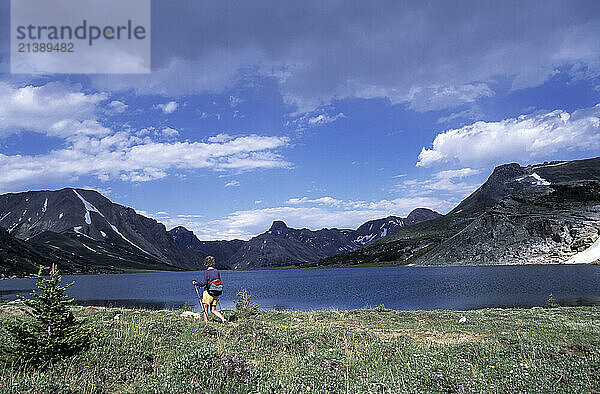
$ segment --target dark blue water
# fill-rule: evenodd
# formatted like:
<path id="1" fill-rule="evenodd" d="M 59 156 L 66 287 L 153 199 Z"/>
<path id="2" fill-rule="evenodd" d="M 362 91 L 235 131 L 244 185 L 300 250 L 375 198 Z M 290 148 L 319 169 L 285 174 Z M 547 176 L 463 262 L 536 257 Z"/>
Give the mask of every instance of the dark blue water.
<path id="1" fill-rule="evenodd" d="M 244 288 L 263 309 L 316 310 L 371 308 L 383 304 L 386 308 L 402 310 L 430 309 L 450 309 L 459 310 L 489 307 L 505 307 L 545 305 L 551 292 L 560 305 L 600 305 L 600 266 L 574 265 L 554 265 L 548 266 L 531 265 L 527 266 L 447 267 L 366 267 L 362 268 L 261 271 L 222 271 L 221 276 L 226 289 L 220 300 L 220 308 L 233 310 L 237 291 Z M 80 304 L 89 305 L 164 308 L 171 309 L 180 307 L 186 303 L 197 306 L 197 298 L 191 280 L 201 278 L 202 272 L 166 272 L 157 273 L 63 276 L 63 283 L 76 282 L 67 292 Z M 26 294 L 34 287 L 34 281 L 30 279 L 0 280 L 0 294 L 5 299 L 13 299 L 18 294 Z"/>

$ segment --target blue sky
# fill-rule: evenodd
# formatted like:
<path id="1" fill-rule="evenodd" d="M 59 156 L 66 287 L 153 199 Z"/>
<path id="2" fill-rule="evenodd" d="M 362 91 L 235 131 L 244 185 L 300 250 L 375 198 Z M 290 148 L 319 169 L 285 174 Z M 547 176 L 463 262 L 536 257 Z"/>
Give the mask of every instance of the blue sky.
<path id="1" fill-rule="evenodd" d="M 95 188 L 117 203 L 127 205 L 172 227 L 181 224 L 194 231 L 201 240 L 247 238 L 265 231 L 273 220 L 284 220 L 293 227 L 356 227 L 367 220 L 393 214 L 404 216 L 416 207 L 428 207 L 445 213 L 480 185 L 496 165 L 511 162 L 529 164 L 551 160 L 568 160 L 599 156 L 600 146 L 600 5 L 597 1 L 489 2 L 378 2 L 371 4 L 338 1 L 290 3 L 273 1 L 239 2 L 152 1 L 152 73 L 148 75 L 10 75 L 9 70 L 9 6 L 3 0 L 0 13 L 0 193 L 68 187 Z"/>

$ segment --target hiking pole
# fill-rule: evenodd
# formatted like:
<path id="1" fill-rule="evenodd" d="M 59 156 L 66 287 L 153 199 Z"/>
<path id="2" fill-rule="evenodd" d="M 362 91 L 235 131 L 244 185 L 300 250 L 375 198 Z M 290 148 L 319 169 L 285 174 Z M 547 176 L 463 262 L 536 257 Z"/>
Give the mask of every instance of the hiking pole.
<path id="1" fill-rule="evenodd" d="M 203 305 L 201 301 L 200 292 L 199 294 L 198 288 L 195 284 L 194 287 L 198 296 L 198 301 L 203 311 L 203 315 L 208 319 L 208 314 L 206 310 L 205 310 Z"/>

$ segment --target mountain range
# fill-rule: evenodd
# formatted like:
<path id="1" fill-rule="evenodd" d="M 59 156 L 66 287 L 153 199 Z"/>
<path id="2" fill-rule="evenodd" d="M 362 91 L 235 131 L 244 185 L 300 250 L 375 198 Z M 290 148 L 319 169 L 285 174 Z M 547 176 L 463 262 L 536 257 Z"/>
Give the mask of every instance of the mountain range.
<path id="1" fill-rule="evenodd" d="M 323 259 L 311 265 L 324 266 L 344 264 L 379 264 L 390 262 L 394 264 L 451 265 L 542 264 L 573 262 L 598 262 L 600 258 L 600 249 L 590 250 L 599 238 L 600 230 L 600 158 L 564 162 L 551 162 L 523 167 L 515 163 L 497 166 L 487 181 L 446 215 L 402 229 L 360 250 Z M 573 257 L 585 250 L 589 250 L 584 260 Z"/>
<path id="2" fill-rule="evenodd" d="M 215 257 L 219 268 L 245 269 L 283 266 L 309 262 L 343 252 L 353 251 L 406 226 L 439 216 L 436 212 L 422 208 L 414 210 L 406 219 L 394 216 L 365 223 L 356 230 L 323 229 L 316 231 L 290 228 L 280 221 L 275 221 L 268 231 L 248 241 L 200 241 L 187 229 L 180 227 L 167 231 L 163 224 L 139 214 L 133 209 L 114 203 L 94 190 L 65 188 L 57 191 L 33 191 L 0 195 L 0 275 L 7 276 L 34 272 L 41 265 L 56 263 L 63 272 L 121 272 L 145 270 L 203 270 L 203 259 L 210 254 Z"/>
<path id="3" fill-rule="evenodd" d="M 354 230 L 345 229 L 327 228 L 315 231 L 307 229 L 296 229 L 288 227 L 283 221 L 274 221 L 269 230 L 247 241 L 200 241 L 189 231 L 182 227 L 177 227 L 169 231 L 176 242 L 192 250 L 202 257 L 212 255 L 224 265 L 236 269 L 244 269 L 260 267 L 278 267 L 316 261 L 322 258 L 359 249 L 401 229 L 417 223 L 439 217 L 439 213 L 423 208 L 416 208 L 405 218 L 393 216 L 366 222 Z"/>
<path id="4" fill-rule="evenodd" d="M 362 264 L 456 265 L 594 262 L 600 259 L 599 235 L 600 231 L 600 158 L 566 162 L 549 162 L 525 167 L 515 163 L 497 166 L 486 182 L 444 216 L 425 208 L 414 209 L 406 218 L 392 216 L 366 222 L 354 230 L 330 228 L 315 230 L 290 228 L 283 221 L 275 221 L 267 231 L 248 240 L 202 241 L 184 227 L 177 227 L 168 231 L 163 224 L 139 214 L 132 209 L 112 202 L 97 191 L 67 188 L 55 191 L 33 191 L 0 195 L 0 276 L 21 275 L 36 271 L 38 266 L 56 263 L 63 272 L 121 272 L 145 270 L 202 270 L 204 256 L 215 256 L 218 268 L 245 269 L 296 265 L 305 266 L 332 266 Z"/>

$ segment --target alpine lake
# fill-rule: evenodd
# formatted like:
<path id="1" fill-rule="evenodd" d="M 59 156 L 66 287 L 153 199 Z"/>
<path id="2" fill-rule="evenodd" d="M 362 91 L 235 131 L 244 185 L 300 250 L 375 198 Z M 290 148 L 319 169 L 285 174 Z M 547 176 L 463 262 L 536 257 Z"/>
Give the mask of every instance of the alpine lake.
<path id="1" fill-rule="evenodd" d="M 240 271 L 220 271 L 225 290 L 220 299 L 219 309 L 234 309 L 238 291 L 245 289 L 263 310 L 321 311 L 326 310 L 347 310 L 378 307 L 382 305 L 389 309 L 404 310 L 433 310 L 437 309 L 464 310 L 495 307 L 529 307 L 547 305 L 551 293 L 555 302 L 563 306 L 580 305 L 600 305 L 600 265 L 523 265 L 511 266 L 423 267 L 410 266 Z M 68 295 L 74 298 L 76 304 L 85 305 L 161 309 L 177 309 L 187 304 L 195 310 L 199 309 L 197 294 L 191 282 L 202 278 L 202 272 L 170 272 L 82 275 L 63 275 L 62 284 L 76 282 L 68 290 Z M 0 280 L 0 296 L 5 300 L 15 299 L 17 295 L 27 296 L 36 285 L 32 278 Z"/>

